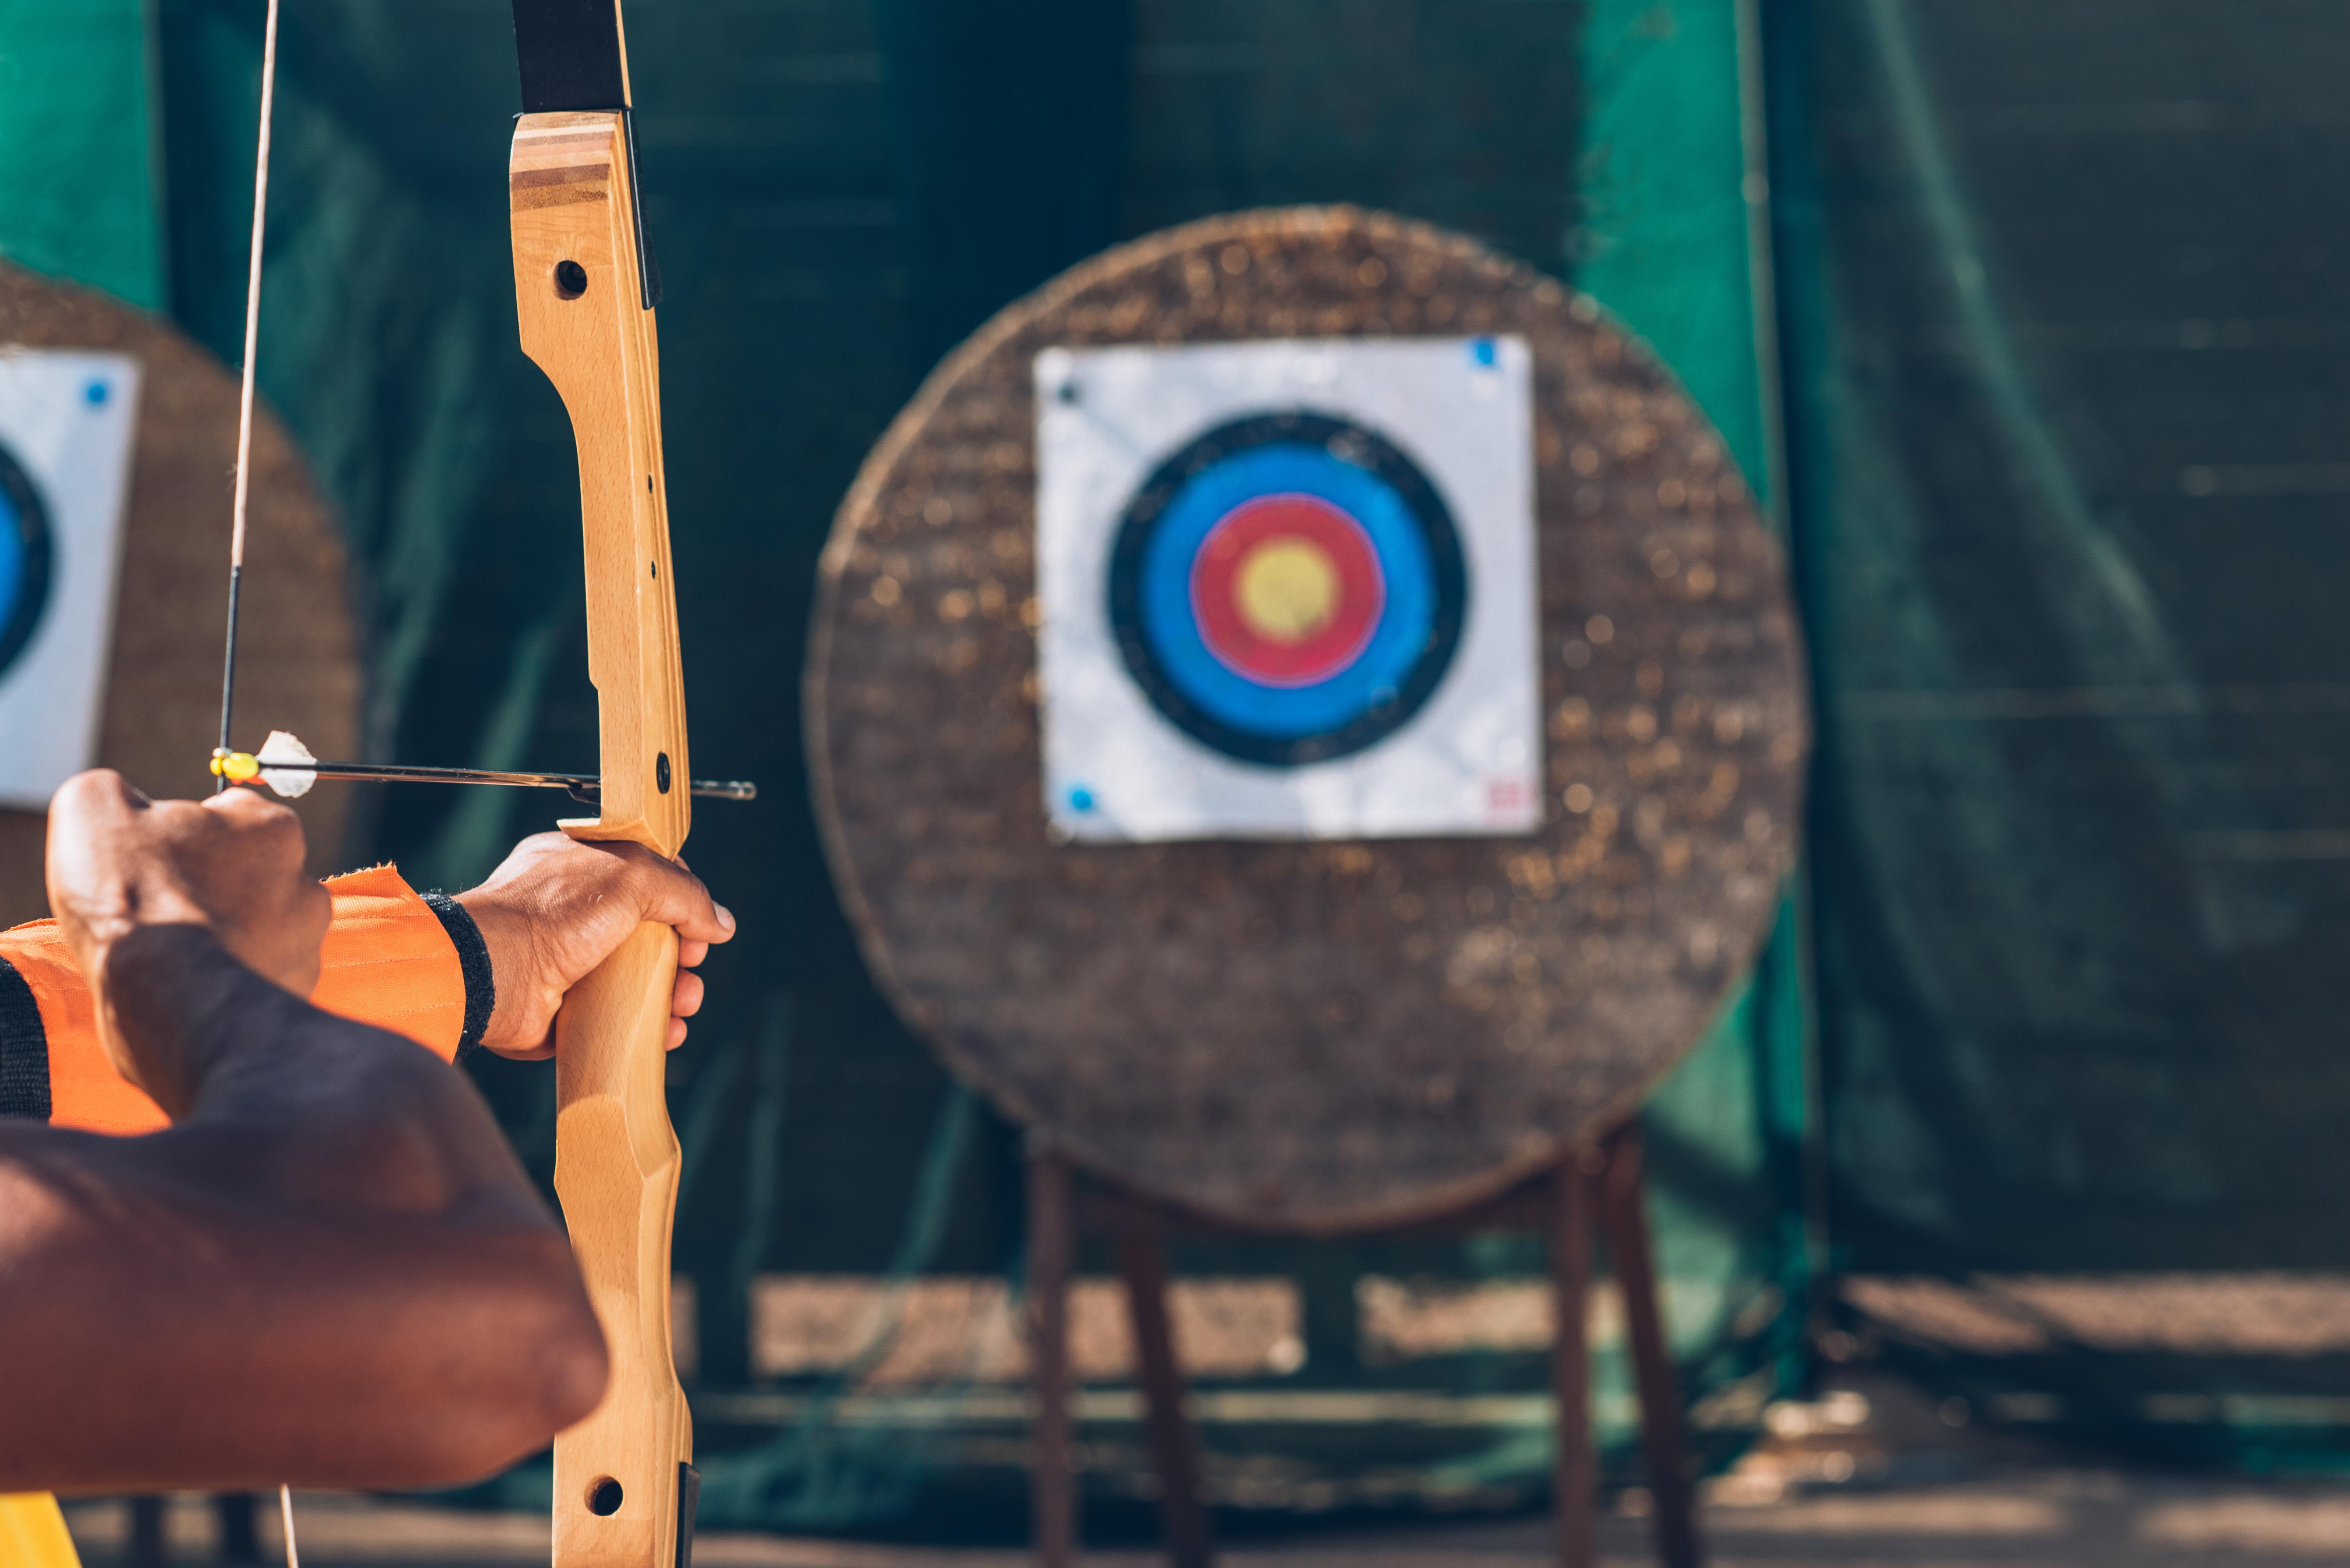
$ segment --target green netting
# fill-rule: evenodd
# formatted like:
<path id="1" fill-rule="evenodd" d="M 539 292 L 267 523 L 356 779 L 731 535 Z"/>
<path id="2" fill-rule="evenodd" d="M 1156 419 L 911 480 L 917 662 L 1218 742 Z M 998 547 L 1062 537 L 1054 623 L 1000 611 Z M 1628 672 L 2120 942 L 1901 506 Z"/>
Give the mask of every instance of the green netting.
<path id="1" fill-rule="evenodd" d="M 996 306 L 1107 243 L 1207 213 L 1274 202 L 1348 200 L 1449 224 L 1583 284 L 1660 348 L 1761 483 L 1771 472 L 1752 309 L 1737 35 L 1723 0 L 1471 0 L 1330 6 L 1304 0 L 1066 0 L 989 9 L 945 0 L 813 0 L 727 8 L 635 0 L 629 19 L 649 221 L 668 291 L 660 320 L 675 548 L 697 765 L 763 784 L 756 808 L 701 810 L 691 854 L 742 918 L 744 937 L 711 961 L 712 1008 L 673 1064 L 673 1101 L 688 1153 L 676 1262 L 693 1282 L 706 1517 L 718 1523 L 966 1532 L 1018 1527 L 1018 1419 L 979 1377 L 947 1377 L 912 1401 L 861 1386 L 896 1323 L 832 1372 L 755 1385 L 751 1284 L 767 1273 L 1017 1277 L 1021 1258 L 1018 1135 L 948 1080 L 877 998 L 825 881 L 801 775 L 797 683 L 814 557 L 861 455 L 941 349 Z M 307 0 L 286 10 L 260 380 L 341 508 L 370 639 L 369 744 L 383 757 L 489 765 L 592 766 L 594 711 L 584 675 L 573 465 L 560 405 L 515 347 L 502 180 L 514 89 L 504 0 L 415 6 Z M 1650 1114 L 1655 1202 L 1673 1341 L 1710 1453 L 1734 1446 L 1788 1377 L 1805 1279 L 1798 1182 L 1806 1125 L 1800 967 L 1791 916 L 1742 995 Z M 1256 1508 L 1511 1503 L 1540 1497 L 1550 1454 L 1542 1355 L 1530 1349 L 1367 1365 L 1355 1340 L 1362 1276 L 1531 1277 L 1542 1264 L 1529 1236 L 1452 1243 L 1201 1244 L 1178 1250 L 1180 1272 L 1289 1275 L 1302 1291 L 1305 1361 L 1262 1389 L 1480 1396 L 1449 1423 L 1381 1419 L 1210 1424 L 1211 1472 Z M 226 357 L 239 337 L 261 8 L 256 0 L 157 0 L 171 301 L 181 322 Z M 369 796 L 349 857 L 395 857 L 421 884 L 462 885 L 556 811 L 534 797 L 417 791 Z M 551 1085 L 542 1069 L 489 1063 L 480 1076 L 528 1159 L 552 1158 Z M 1142 1464 L 1132 1421 L 1094 1426 L 1098 1523 L 1118 1524 Z M 1619 1457 L 1630 1428 L 1627 1371 L 1610 1346 L 1599 1373 L 1602 1428 Z M 0 213 L 0 250 L 70 272 L 81 265 L 41 249 Z M 494 1494 L 522 1501 L 545 1480 L 525 1471 Z"/>
<path id="2" fill-rule="evenodd" d="M 1735 457 L 1775 512 L 1775 366 L 1755 334 L 1755 248 L 1768 240 L 1753 229 L 1745 175 L 1766 156 L 1761 137 L 1747 129 L 1762 109 L 1741 83 L 1760 36 L 1741 37 L 1740 5 L 1594 0 L 1587 7 L 1581 48 L 1586 106 L 1575 178 L 1580 220 L 1567 239 L 1570 275 L 1657 350 L 1722 433 Z M 1709 1337 L 1722 1345 L 1739 1312 L 1772 1322 L 1773 1331 L 1735 1355 L 1742 1367 L 1765 1344 L 1791 1353 L 1810 1265 L 1804 1228 L 1803 1178 L 1808 1125 L 1802 921 L 1791 898 L 1745 991 L 1733 1000 L 1709 1039 L 1650 1103 L 1645 1121 L 1658 1149 L 1659 1179 L 1652 1199 L 1668 1279 L 1713 1282 L 1721 1294 Z M 1773 1314 L 1759 1310 L 1772 1298 L 1787 1309 Z M 1710 1370 L 1720 1379 L 1731 1363 L 1718 1359 Z"/>

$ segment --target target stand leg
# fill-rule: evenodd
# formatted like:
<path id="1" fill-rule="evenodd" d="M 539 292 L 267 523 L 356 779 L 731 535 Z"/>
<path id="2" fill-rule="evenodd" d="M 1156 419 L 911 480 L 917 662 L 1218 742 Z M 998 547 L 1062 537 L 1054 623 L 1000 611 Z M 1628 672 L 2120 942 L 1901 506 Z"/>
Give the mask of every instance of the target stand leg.
<path id="1" fill-rule="evenodd" d="M 1652 1247 L 1643 1200 L 1643 1149 L 1637 1123 L 1627 1123 L 1600 1144 L 1606 1161 L 1598 1211 L 1623 1301 L 1641 1408 L 1641 1430 L 1646 1472 L 1651 1493 L 1659 1558 L 1665 1568 L 1701 1568 L 1702 1550 L 1696 1524 L 1692 1482 L 1677 1386 L 1663 1330 Z"/>
<path id="2" fill-rule="evenodd" d="M 257 1564 L 262 1561 L 258 1527 L 258 1496 L 250 1492 L 216 1493 L 212 1500 L 217 1532 L 216 1561 L 224 1564 Z"/>
<path id="3" fill-rule="evenodd" d="M 1587 1334 L 1596 1180 L 1585 1164 L 1598 1165 L 1596 1151 L 1585 1150 L 1570 1156 L 1555 1168 L 1552 1179 L 1549 1246 L 1555 1322 L 1552 1368 L 1556 1425 L 1554 1481 L 1557 1559 L 1560 1568 L 1595 1568 L 1597 1470 L 1590 1405 L 1590 1355 Z"/>
<path id="4" fill-rule="evenodd" d="M 128 1500 L 129 1529 L 127 1561 L 131 1568 L 164 1568 L 170 1558 L 165 1497 L 141 1494 Z"/>
<path id="5" fill-rule="evenodd" d="M 1163 1237 L 1156 1214 L 1139 1199 L 1122 1195 L 1118 1205 L 1116 1244 L 1118 1264 L 1126 1287 L 1139 1379 L 1145 1395 L 1145 1418 L 1160 1491 L 1164 1537 L 1172 1568 L 1211 1568 L 1213 1554 L 1207 1517 L 1201 1501 L 1193 1433 L 1185 1407 L 1186 1396 L 1169 1308 L 1169 1282 Z"/>
<path id="6" fill-rule="evenodd" d="M 1066 1159 L 1046 1145 L 1033 1143 L 1028 1162 L 1028 1256 L 1026 1311 L 1031 1349 L 1031 1376 L 1035 1402 L 1033 1426 L 1032 1500 L 1034 1540 L 1039 1568 L 1072 1568 L 1076 1542 L 1066 1307 L 1074 1230 L 1070 1168 Z"/>

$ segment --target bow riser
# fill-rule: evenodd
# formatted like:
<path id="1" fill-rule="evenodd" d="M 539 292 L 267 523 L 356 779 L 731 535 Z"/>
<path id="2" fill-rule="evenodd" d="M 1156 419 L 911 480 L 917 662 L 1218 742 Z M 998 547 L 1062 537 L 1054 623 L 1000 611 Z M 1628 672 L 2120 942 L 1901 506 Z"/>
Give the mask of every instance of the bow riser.
<path id="1" fill-rule="evenodd" d="M 557 389 L 572 420 L 580 472 L 590 676 L 598 691 L 601 734 L 600 817 L 561 824 L 575 838 L 634 841 L 673 858 L 690 828 L 688 754 L 663 484 L 654 314 L 643 303 L 626 118 L 614 110 L 527 113 L 516 124 L 510 179 L 515 265 L 523 347 Z M 556 1191 L 610 1355 L 610 1386 L 596 1411 L 555 1441 L 554 1559 L 557 1568 L 674 1568 L 691 1527 L 691 1417 L 674 1371 L 669 1315 L 671 1233 L 679 1175 L 679 1146 L 668 1116 L 662 1078 L 678 943 L 670 927 L 649 923 L 567 997 L 557 1019 Z"/>

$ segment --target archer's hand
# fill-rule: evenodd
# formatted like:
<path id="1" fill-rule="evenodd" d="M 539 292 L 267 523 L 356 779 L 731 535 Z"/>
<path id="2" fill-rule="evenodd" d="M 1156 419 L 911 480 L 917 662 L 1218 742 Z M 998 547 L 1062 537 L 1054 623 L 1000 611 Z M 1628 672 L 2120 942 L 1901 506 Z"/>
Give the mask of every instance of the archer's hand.
<path id="1" fill-rule="evenodd" d="M 318 981 L 322 941 L 331 918 L 331 899 L 320 883 L 306 874 L 304 833 L 295 813 L 250 789 L 232 788 L 203 802 L 151 801 L 113 771 L 83 772 L 62 785 L 50 803 L 46 880 L 51 909 L 84 972 L 103 996 L 107 957 L 116 943 L 141 927 L 172 925 L 204 927 L 231 956 L 286 992 L 306 999 Z"/>
<path id="2" fill-rule="evenodd" d="M 734 919 L 688 870 L 629 842 L 582 842 L 553 831 L 525 838 L 484 884 L 456 898 L 478 927 L 489 953 L 495 1002 L 482 1044 L 500 1054 L 517 1059 L 543 1058 L 553 1053 L 552 1023 L 564 994 L 614 952 L 642 921 L 667 923 L 679 931 L 679 963 L 667 1043 L 672 1050 L 686 1037 L 686 1023 L 701 1007 L 704 984 L 694 972 L 712 943 L 727 941 L 734 934 Z"/>

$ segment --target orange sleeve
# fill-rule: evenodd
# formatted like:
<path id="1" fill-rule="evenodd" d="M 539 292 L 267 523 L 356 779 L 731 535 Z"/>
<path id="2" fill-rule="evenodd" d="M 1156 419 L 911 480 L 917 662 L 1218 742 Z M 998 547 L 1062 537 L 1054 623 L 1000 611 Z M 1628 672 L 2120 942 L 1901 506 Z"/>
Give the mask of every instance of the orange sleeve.
<path id="1" fill-rule="evenodd" d="M 108 1133 L 130 1134 L 154 1130 L 167 1125 L 167 1118 L 151 1098 L 119 1075 L 98 1043 L 93 996 L 54 920 L 43 919 L 0 932 L 0 955 L 13 966 L 34 995 L 46 1041 L 51 1124 Z"/>
<path id="2" fill-rule="evenodd" d="M 467 990 L 458 953 L 438 916 L 390 865 L 330 878 L 326 885 L 333 897 L 333 919 L 323 946 L 321 979 L 310 1000 L 323 1010 L 409 1036 L 445 1059 L 453 1059 L 460 1044 L 467 1011 Z"/>
<path id="3" fill-rule="evenodd" d="M 448 1060 L 456 1053 L 465 1020 L 467 990 L 457 951 L 438 918 L 390 866 L 331 877 L 326 884 L 333 898 L 333 919 L 322 948 L 322 977 L 310 1000 L 324 1010 L 406 1035 Z M 91 993 L 54 920 L 40 920 L 0 932 L 0 956 L 15 968 L 35 997 L 47 1046 L 51 1125 L 118 1134 L 146 1132 L 166 1126 L 167 1118 L 148 1096 L 119 1075 L 99 1044 Z"/>

